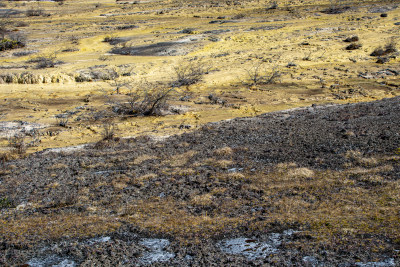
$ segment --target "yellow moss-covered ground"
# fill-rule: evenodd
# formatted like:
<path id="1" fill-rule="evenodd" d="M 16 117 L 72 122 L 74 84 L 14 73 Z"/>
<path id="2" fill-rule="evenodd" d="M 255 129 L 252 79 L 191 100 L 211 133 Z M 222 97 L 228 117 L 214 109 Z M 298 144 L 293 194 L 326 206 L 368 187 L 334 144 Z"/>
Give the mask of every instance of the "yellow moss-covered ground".
<path id="1" fill-rule="evenodd" d="M 205 123 L 244 116 L 252 116 L 266 112 L 310 105 L 314 103 L 338 103 L 366 101 L 399 95 L 399 76 L 375 76 L 370 79 L 359 78 L 359 73 L 375 73 L 388 68 L 399 70 L 399 58 L 392 58 L 386 65 L 375 64 L 376 58 L 368 56 L 374 49 L 385 44 L 398 41 L 398 26 L 393 24 L 400 19 L 400 9 L 389 10 L 387 18 L 381 18 L 379 13 L 370 13 L 371 9 L 381 6 L 392 7 L 394 3 L 378 1 L 344 1 L 353 8 L 341 14 L 326 14 L 319 12 L 329 7 L 329 1 L 277 1 L 278 9 L 266 9 L 271 5 L 270 1 L 242 1 L 237 5 L 222 1 L 188 1 L 140 1 L 136 4 L 119 4 L 114 1 L 67 1 L 62 5 L 50 2 L 8 2 L 7 8 L 25 11 L 31 8 L 40 8 L 51 16 L 29 17 L 22 14 L 10 20 L 27 22 L 28 26 L 15 28 L 27 38 L 27 47 L 0 53 L 1 74 L 18 74 L 26 72 L 43 77 L 49 83 L 29 84 L 0 84 L 1 122 L 20 121 L 43 124 L 40 145 L 29 148 L 29 152 L 55 147 L 71 146 L 98 141 L 102 136 L 102 121 L 76 121 L 74 115 L 68 122 L 68 127 L 59 127 L 55 115 L 83 107 L 81 114 L 93 113 L 111 108 L 106 101 L 119 96 L 111 95 L 115 88 L 113 81 L 75 82 L 74 78 L 80 70 L 100 65 L 113 68 L 129 63 L 134 75 L 123 80 L 130 82 L 142 80 L 167 82 L 174 79 L 173 68 L 189 61 L 204 61 L 212 69 L 199 83 L 186 88 L 179 88 L 169 102 L 186 110 L 186 113 L 161 117 L 134 117 L 124 118 L 116 115 L 113 121 L 117 126 L 117 137 L 134 136 L 144 134 L 165 136 L 186 131 L 179 129 L 179 125 L 190 125 L 192 130 Z M 195 39 L 189 42 L 187 54 L 175 56 L 128 56 L 109 54 L 114 45 L 102 41 L 107 37 L 128 38 L 126 42 L 115 46 L 141 46 L 160 42 Z M 243 84 L 252 68 L 260 62 L 264 62 L 262 71 L 278 70 L 282 77 L 273 84 L 248 87 Z M 64 62 L 53 68 L 37 69 L 28 60 L 41 55 L 50 55 L 55 53 L 57 60 Z M 345 50 L 344 38 L 355 35 L 359 37 L 363 48 L 351 51 Z M 217 105 L 207 104 L 209 94 L 214 94 L 231 105 Z M 0 144 L 2 151 L 9 150 L 9 142 L 4 134 Z M 38 51 L 31 55 L 16 57 L 13 52 Z M 120 30 L 118 26 L 137 25 L 138 29 Z M 192 95 L 191 101 L 178 101 L 182 95 Z M 211 30 L 230 30 L 222 33 L 203 33 Z M 187 28 L 193 29 L 191 34 L 178 33 Z M 226 23 L 210 23 L 212 20 Z M 70 48 L 73 52 L 61 52 Z M 294 63 L 294 67 L 287 67 L 289 63 Z"/>

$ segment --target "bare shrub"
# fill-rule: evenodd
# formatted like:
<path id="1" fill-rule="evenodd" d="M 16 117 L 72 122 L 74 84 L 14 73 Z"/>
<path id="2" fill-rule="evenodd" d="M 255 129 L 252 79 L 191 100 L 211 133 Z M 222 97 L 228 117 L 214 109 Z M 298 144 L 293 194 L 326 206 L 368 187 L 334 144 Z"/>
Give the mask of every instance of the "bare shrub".
<path id="1" fill-rule="evenodd" d="M 359 37 L 357 36 L 353 36 L 349 37 L 343 40 L 345 42 L 358 42 L 359 41 Z"/>
<path id="2" fill-rule="evenodd" d="M 8 139 L 8 145 L 13 148 L 14 152 L 18 154 L 24 154 L 26 151 L 28 147 L 32 147 L 37 146 L 40 142 L 40 135 L 37 129 L 28 131 L 20 132 L 9 138 Z"/>
<path id="3" fill-rule="evenodd" d="M 330 4 L 328 8 L 320 12 L 327 14 L 340 14 L 345 12 L 349 10 L 350 8 L 350 6 L 346 6 L 342 4 L 343 0 L 330 0 Z"/>
<path id="4" fill-rule="evenodd" d="M 1 18 L 0 19 L 0 34 L 1 38 L 4 38 L 6 34 L 7 34 L 9 30 L 8 31 L 8 26 L 12 24 L 11 20 L 7 17 L 9 16 L 5 16 Z"/>
<path id="5" fill-rule="evenodd" d="M 9 146 L 13 148 L 15 153 L 20 154 L 24 154 L 26 151 L 28 146 L 26 142 L 25 141 L 25 135 L 23 134 L 18 134 L 8 139 Z"/>
<path id="6" fill-rule="evenodd" d="M 346 47 L 346 50 L 356 50 L 362 47 L 363 46 L 359 43 L 352 43 Z"/>
<path id="7" fill-rule="evenodd" d="M 103 128 L 102 135 L 102 139 L 105 140 L 113 140 L 115 136 L 116 127 L 117 126 L 109 121 L 107 121 L 103 123 L 102 128 Z"/>
<path id="8" fill-rule="evenodd" d="M 269 3 L 269 7 L 267 7 L 267 10 L 274 10 L 278 8 L 278 4 L 277 1 L 270 1 Z"/>
<path id="9" fill-rule="evenodd" d="M 65 1 L 66 0 L 54 0 L 55 3 L 56 1 L 59 5 L 63 5 Z"/>
<path id="10" fill-rule="evenodd" d="M 254 63 L 250 68 L 246 69 L 246 77 L 244 81 L 241 82 L 249 87 L 253 86 L 265 84 L 271 84 L 276 83 L 279 78 L 281 77 L 281 73 L 278 69 L 277 67 L 273 67 L 270 71 L 265 68 L 265 62 L 261 61 L 261 62 Z"/>
<path id="11" fill-rule="evenodd" d="M 371 56 L 376 56 L 378 57 L 387 55 L 393 53 L 397 52 L 397 45 L 394 40 L 391 40 L 390 42 L 386 44 L 384 48 L 381 46 L 375 49 L 370 55 Z"/>
<path id="12" fill-rule="evenodd" d="M 69 120 L 69 116 L 70 118 L 69 114 L 58 114 L 60 115 L 56 115 L 56 117 L 57 125 L 63 127 L 67 127 Z"/>
<path id="13" fill-rule="evenodd" d="M 36 8 L 31 8 L 27 10 L 26 10 L 25 14 L 27 14 L 25 15 L 29 17 L 38 16 L 45 16 L 46 14 L 42 8 L 38 7 Z"/>
<path id="14" fill-rule="evenodd" d="M 36 64 L 35 68 L 39 69 L 50 68 L 54 68 L 57 64 L 61 64 L 62 63 L 61 61 L 57 61 L 57 56 L 55 52 L 54 54 L 46 55 L 42 55 L 31 59 L 26 62 L 29 63 L 36 63 Z"/>
<path id="15" fill-rule="evenodd" d="M 112 43 L 118 40 L 118 37 L 117 37 L 113 35 L 108 35 L 104 37 L 103 42 Z"/>
<path id="16" fill-rule="evenodd" d="M 174 68 L 175 75 L 174 80 L 171 84 L 173 88 L 174 87 L 189 86 L 197 83 L 203 79 L 201 78 L 211 70 L 211 69 L 210 65 L 205 63 L 206 62 L 199 61 L 195 62 L 193 61 L 189 61 L 187 62 L 183 62 Z"/>
<path id="17" fill-rule="evenodd" d="M 130 90 L 128 94 L 126 94 L 126 102 L 122 102 L 114 103 L 113 107 L 113 111 L 122 115 L 143 116 L 162 115 L 162 111 L 168 108 L 167 102 L 169 98 L 174 91 L 174 87 L 161 83 L 150 83 L 145 81 L 135 85 L 127 84 L 126 85 Z"/>

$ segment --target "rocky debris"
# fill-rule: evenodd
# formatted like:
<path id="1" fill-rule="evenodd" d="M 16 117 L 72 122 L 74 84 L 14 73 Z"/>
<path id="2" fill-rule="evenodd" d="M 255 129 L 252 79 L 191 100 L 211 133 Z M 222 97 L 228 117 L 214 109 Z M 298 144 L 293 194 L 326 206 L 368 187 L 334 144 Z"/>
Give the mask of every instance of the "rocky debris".
<path id="1" fill-rule="evenodd" d="M 230 239 L 226 239 L 217 243 L 217 247 L 219 247 L 222 252 L 230 254 L 238 255 L 242 255 L 250 260 L 254 260 L 258 258 L 264 258 L 272 254 L 280 253 L 278 248 L 281 244 L 284 237 L 290 236 L 295 232 L 292 230 L 286 230 L 282 234 L 276 233 L 271 233 L 265 241 L 261 241 L 257 239 L 253 238 L 244 238 L 242 237 Z"/>
<path id="2" fill-rule="evenodd" d="M 329 8 L 322 11 L 321 12 L 321 13 L 330 14 L 341 14 L 348 11 L 352 9 L 350 6 L 333 6 Z"/>
<path id="3" fill-rule="evenodd" d="M 55 83 L 68 82 L 73 80 L 73 77 L 70 76 L 66 74 L 34 74 L 30 72 L 24 72 L 20 73 L 12 73 L 0 74 L 0 84 L 4 83 L 17 84 L 32 84 L 51 83 Z"/>
<path id="4" fill-rule="evenodd" d="M 373 262 L 361 263 L 359 262 L 355 263 L 355 266 L 362 267 L 392 267 L 396 266 L 395 261 L 393 258 L 391 258 L 384 261 L 378 262 Z"/>
<path id="5" fill-rule="evenodd" d="M 78 265 L 72 260 L 55 255 L 50 255 L 40 258 L 34 258 L 28 261 L 27 264 L 28 266 L 35 267 L 74 267 Z"/>
<path id="6" fill-rule="evenodd" d="M 121 48 L 117 47 L 112 49 L 110 53 L 123 55 L 140 56 L 171 56 L 186 55 L 190 50 L 187 43 L 190 43 L 190 39 L 189 42 L 184 41 L 180 41 L 162 42 L 144 46 L 128 47 L 123 47 Z"/>
<path id="7" fill-rule="evenodd" d="M 345 42 L 358 42 L 359 41 L 359 37 L 357 36 L 351 36 L 353 37 L 349 37 L 343 40 Z"/>
<path id="8" fill-rule="evenodd" d="M 170 242 L 166 239 L 161 239 L 145 238 L 140 241 L 139 244 L 147 248 L 149 251 L 144 253 L 140 259 L 139 258 L 140 263 L 144 264 L 145 265 L 149 265 L 156 262 L 166 262 L 175 257 L 175 254 L 170 252 L 165 251 L 165 250 L 170 244 Z"/>
<path id="9" fill-rule="evenodd" d="M 318 261 L 315 257 L 311 256 L 306 256 L 302 258 L 302 262 L 303 262 L 305 266 L 309 266 L 311 267 L 318 266 Z"/>
<path id="10" fill-rule="evenodd" d="M 245 216 L 254 211 L 262 213 L 267 208 L 257 205 L 257 201 L 263 197 L 262 191 L 248 187 L 247 181 L 241 182 L 237 179 L 246 179 L 242 173 L 266 172 L 279 163 L 290 163 L 309 169 L 307 174 L 327 170 L 342 170 L 348 161 L 344 155 L 349 151 L 361 151 L 364 158 L 379 155 L 392 157 L 400 142 L 400 96 L 375 102 L 340 105 L 317 105 L 270 113 L 250 118 L 240 118 L 208 124 L 196 131 L 156 141 L 147 136 L 121 140 L 104 149 L 89 145 L 82 151 L 70 153 L 39 153 L 14 161 L 6 162 L 4 166 L 19 166 L 11 172 L 4 173 L 1 178 L 2 195 L 11 196 L 14 203 L 22 203 L 28 200 L 41 206 L 37 208 L 26 206 L 17 216 L 41 216 L 48 213 L 85 212 L 88 208 L 84 202 L 77 202 L 78 190 L 90 189 L 91 204 L 95 201 L 106 216 L 115 216 L 113 210 L 108 210 L 115 204 L 112 199 L 118 189 L 118 203 L 130 203 L 138 199 L 175 199 L 178 203 L 190 199 L 194 191 L 196 195 L 204 195 L 220 187 L 221 181 L 213 177 L 217 176 L 232 175 L 235 179 L 224 182 L 225 191 L 220 198 L 236 200 L 247 199 L 251 205 L 239 206 L 228 214 L 233 217 Z M 171 234 L 155 238 L 153 233 L 149 233 L 128 224 L 104 236 L 82 240 L 77 239 L 47 240 L 41 244 L 32 236 L 28 248 L 12 247 L 5 239 L 0 248 L 7 256 L 0 258 L 0 264 L 9 261 L 11 266 L 21 264 L 21 259 L 35 263 L 45 260 L 55 265 L 66 260 L 82 265 L 109 265 L 118 263 L 131 266 L 152 265 L 187 266 L 206 266 L 212 264 L 224 266 L 265 266 L 269 264 L 277 266 L 307 265 L 311 266 L 315 263 L 328 266 L 354 266 L 357 259 L 362 259 L 364 266 L 396 266 L 378 264 L 398 264 L 398 260 L 384 260 L 393 257 L 395 245 L 385 237 L 372 237 L 388 247 L 387 254 L 364 251 L 366 245 L 358 244 L 364 237 L 351 236 L 354 245 L 316 252 L 296 247 L 305 242 L 313 246 L 317 241 L 301 233 L 285 232 L 286 229 L 298 229 L 277 223 L 274 229 L 265 229 L 273 234 L 238 227 L 208 239 L 202 239 L 196 244 L 183 244 Z M 193 171 L 186 174 L 173 174 L 174 181 L 162 166 L 172 167 L 170 159 L 178 155 L 186 155 L 173 163 L 179 163 L 178 171 L 191 167 Z M 228 146 L 235 152 L 221 151 L 230 158 L 227 165 L 215 167 L 212 152 Z M 393 163 L 391 168 L 379 173 L 383 178 L 393 180 L 400 179 L 400 166 Z M 204 210 L 212 214 L 214 205 L 207 209 L 191 206 L 182 207 L 195 216 L 200 216 Z M 125 177 L 135 177 L 120 189 L 108 183 Z M 128 165 L 144 155 L 149 156 L 138 165 Z M 150 174 L 150 178 L 135 184 L 135 178 Z M 349 248 L 353 250 L 345 255 L 338 253 Z M 42 247 L 52 244 L 51 248 L 41 252 Z M 13 208 L 6 207 L 5 212 L 13 213 Z M 264 257 L 264 251 L 271 252 L 272 256 Z M 72 200 L 59 198 L 72 195 Z M 56 178 L 57 187 L 50 187 Z M 15 254 L 22 255 L 17 260 Z"/>
<path id="11" fill-rule="evenodd" d="M 252 27 L 248 30 L 251 31 L 257 31 L 262 30 L 267 31 L 280 29 L 285 27 L 287 25 L 268 25 L 266 26 Z"/>
<path id="12" fill-rule="evenodd" d="M 111 237 L 109 236 L 101 236 L 103 237 L 98 237 L 90 239 L 86 242 L 89 244 L 102 243 L 111 241 Z"/>
<path id="13" fill-rule="evenodd" d="M 204 31 L 203 34 L 220 34 L 232 31 L 229 29 L 220 29 L 218 30 L 212 30 Z"/>
<path id="14" fill-rule="evenodd" d="M 140 26 L 134 25 L 121 25 L 123 26 L 119 26 L 118 25 L 117 30 L 129 30 L 138 28 Z"/>
<path id="15" fill-rule="evenodd" d="M 398 6 L 397 5 L 389 6 L 384 6 L 378 5 L 380 6 L 373 7 L 368 10 L 371 13 L 384 13 L 397 9 Z"/>
<path id="16" fill-rule="evenodd" d="M 37 130 L 47 127 L 47 125 L 40 124 L 36 123 L 31 123 L 23 121 L 18 121 L 10 122 L 4 121 L 6 122 L 0 122 L 0 137 L 11 137 L 19 134 L 30 135 L 34 134 Z"/>
<path id="17" fill-rule="evenodd" d="M 358 76 L 359 77 L 366 79 L 383 79 L 389 76 L 398 76 L 400 73 L 400 71 L 395 70 L 391 69 L 385 69 L 375 72 L 369 72 L 359 73 Z"/>

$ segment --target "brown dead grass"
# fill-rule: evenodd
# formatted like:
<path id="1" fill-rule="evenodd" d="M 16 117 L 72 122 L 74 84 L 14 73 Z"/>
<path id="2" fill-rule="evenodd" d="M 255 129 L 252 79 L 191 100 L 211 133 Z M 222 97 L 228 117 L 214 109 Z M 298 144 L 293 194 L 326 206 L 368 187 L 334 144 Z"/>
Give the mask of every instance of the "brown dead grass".
<path id="1" fill-rule="evenodd" d="M 16 244 L 20 244 L 29 241 L 38 241 L 58 239 L 62 237 L 76 237 L 74 238 L 93 236 L 118 229 L 121 225 L 115 217 L 94 216 L 81 214 L 65 214 L 61 215 L 39 216 L 32 216 L 28 218 L 5 220 L 0 220 L 0 235 L 11 243 Z"/>

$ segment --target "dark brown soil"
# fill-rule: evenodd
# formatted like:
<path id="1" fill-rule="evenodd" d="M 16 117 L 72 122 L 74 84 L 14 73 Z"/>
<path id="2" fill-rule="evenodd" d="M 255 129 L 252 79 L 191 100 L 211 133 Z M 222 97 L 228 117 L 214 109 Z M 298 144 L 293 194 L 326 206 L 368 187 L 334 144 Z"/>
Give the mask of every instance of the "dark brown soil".
<path id="1" fill-rule="evenodd" d="M 218 177 L 241 171 L 245 176 L 272 173 L 278 163 L 290 163 L 322 173 L 344 171 L 353 161 L 344 155 L 350 151 L 360 152 L 364 158 L 395 157 L 400 147 L 400 96 L 375 102 L 339 105 L 314 106 L 287 111 L 270 113 L 253 118 L 240 118 L 207 125 L 196 131 L 157 142 L 148 136 L 100 142 L 86 147 L 84 151 L 69 153 L 56 153 L 40 152 L 23 159 L 3 163 L 0 178 L 0 199 L 8 199 L 12 204 L 2 207 L 0 221 L 6 222 L 32 218 L 63 216 L 67 214 L 79 214 L 84 217 L 91 212 L 88 207 L 95 205 L 99 208 L 96 215 L 120 220 L 122 225 L 116 230 L 104 231 L 100 233 L 111 237 L 111 241 L 92 244 L 86 240 L 94 234 L 73 235 L 69 229 L 59 236 L 48 237 L 43 233 L 27 231 L 22 240 L 15 240 L 3 229 L 0 239 L 0 265 L 24 264 L 34 257 L 52 254 L 73 260 L 76 264 L 109 266 L 114 265 L 140 265 L 139 259 L 146 249 L 137 242 L 143 237 L 161 237 L 171 240 L 171 245 L 165 249 L 176 256 L 167 263 L 155 263 L 151 265 L 186 266 L 267 266 L 315 266 L 315 260 L 324 266 L 354 266 L 355 262 L 386 262 L 388 267 L 400 264 L 398 254 L 400 246 L 398 233 L 380 232 L 359 233 L 355 235 L 340 233 L 331 236 L 330 243 L 319 239 L 312 229 L 313 221 L 279 220 L 267 222 L 266 228 L 254 227 L 272 213 L 262 201 L 264 194 L 263 189 L 256 190 L 248 180 L 220 180 Z M 166 199 L 172 199 L 179 209 L 192 216 L 216 216 L 223 214 L 231 218 L 250 218 L 235 225 L 228 225 L 222 229 L 197 233 L 166 230 L 161 226 L 152 230 L 125 218 L 135 213 L 121 212 L 121 206 L 128 206 L 132 203 L 140 203 L 144 206 L 155 199 L 161 203 Z M 217 245 L 217 241 L 232 237 L 247 237 L 265 241 L 269 233 L 281 233 L 289 228 L 300 232 L 284 238 L 278 253 L 264 258 L 250 259 L 243 256 L 223 253 Z M 397 182 L 400 178 L 400 163 L 394 159 L 391 168 L 378 171 L 384 182 Z M 225 191 L 215 195 L 213 203 L 205 205 L 188 204 L 194 196 L 213 192 L 222 186 Z M 373 190 L 375 185 L 359 181 L 354 186 L 363 190 Z M 128 184 L 118 191 L 111 183 L 123 179 Z M 294 194 L 295 188 L 270 197 L 272 202 L 283 194 Z M 225 210 L 226 202 L 242 203 L 229 210 Z M 19 210 L 14 208 L 22 203 L 32 203 L 36 204 Z M 316 198 L 323 198 L 333 192 L 320 192 Z M 142 180 L 138 178 L 152 173 L 153 178 Z M 145 159 L 136 164 L 131 163 L 145 155 Z M 379 244 L 382 249 L 372 250 L 373 244 Z M 85 196 L 81 193 L 85 188 L 89 189 Z M 232 150 L 224 152 L 227 146 Z"/>

